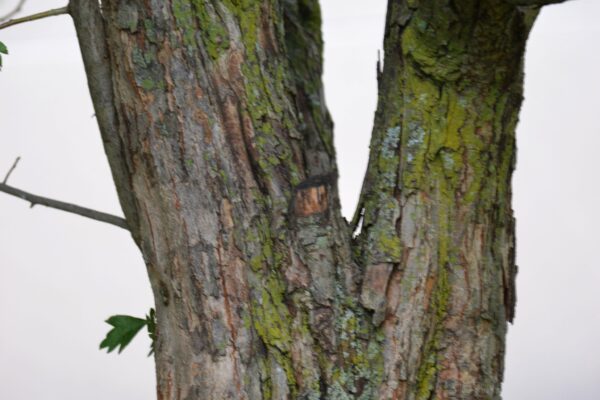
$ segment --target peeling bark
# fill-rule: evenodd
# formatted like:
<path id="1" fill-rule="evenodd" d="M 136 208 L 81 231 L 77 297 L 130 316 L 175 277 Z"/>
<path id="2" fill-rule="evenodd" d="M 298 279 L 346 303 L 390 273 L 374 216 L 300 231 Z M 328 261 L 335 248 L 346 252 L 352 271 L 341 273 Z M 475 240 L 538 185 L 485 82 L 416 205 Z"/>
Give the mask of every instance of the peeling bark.
<path id="1" fill-rule="evenodd" d="M 127 222 L 142 252 L 155 297 L 157 321 L 156 364 L 158 399 L 499 399 L 507 322 L 514 314 L 514 227 L 510 199 L 510 180 L 514 162 L 514 131 L 522 95 L 522 64 L 525 41 L 537 11 L 496 1 L 390 1 L 386 25 L 385 64 L 379 82 L 380 97 L 371 146 L 370 159 L 355 223 L 363 222 L 357 238 L 340 213 L 332 124 L 326 108 L 321 81 L 322 47 L 319 6 L 316 0 L 104 0 L 102 12 L 94 2 L 79 0 L 70 4 L 107 153 Z"/>

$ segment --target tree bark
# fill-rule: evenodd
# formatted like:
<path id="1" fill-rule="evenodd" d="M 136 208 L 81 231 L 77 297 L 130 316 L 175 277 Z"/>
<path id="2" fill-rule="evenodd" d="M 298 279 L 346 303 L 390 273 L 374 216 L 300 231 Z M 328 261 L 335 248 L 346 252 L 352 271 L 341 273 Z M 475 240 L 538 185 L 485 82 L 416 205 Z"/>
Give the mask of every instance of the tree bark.
<path id="1" fill-rule="evenodd" d="M 500 397 L 506 325 L 514 316 L 514 221 L 512 216 L 510 182 L 514 161 L 514 132 L 522 95 L 522 62 L 526 38 L 537 10 L 491 0 L 451 0 L 389 1 L 385 42 L 385 64 L 379 80 L 379 98 L 368 168 L 354 225 L 348 224 L 340 214 L 332 123 L 326 108 L 321 80 L 323 44 L 320 33 L 320 13 L 317 0 L 103 0 L 101 11 L 95 1 L 72 0 L 70 5 L 107 154 L 129 228 L 144 257 L 155 298 L 157 320 L 156 367 L 158 399 L 491 399 Z"/>
<path id="2" fill-rule="evenodd" d="M 368 169 L 355 222 L 363 225 L 357 241 L 365 271 L 362 295 L 363 305 L 374 311 L 374 323 L 379 323 L 386 339 L 383 343 L 386 375 L 379 394 L 383 398 L 414 399 L 499 399 L 503 373 L 506 321 L 513 321 L 515 301 L 515 255 L 514 220 L 511 207 L 511 177 L 515 161 L 515 128 L 522 99 L 523 57 L 526 39 L 537 13 L 536 9 L 517 7 L 497 1 L 434 1 L 389 2 L 385 39 L 385 66 L 379 82 L 380 99 L 376 115 Z"/>

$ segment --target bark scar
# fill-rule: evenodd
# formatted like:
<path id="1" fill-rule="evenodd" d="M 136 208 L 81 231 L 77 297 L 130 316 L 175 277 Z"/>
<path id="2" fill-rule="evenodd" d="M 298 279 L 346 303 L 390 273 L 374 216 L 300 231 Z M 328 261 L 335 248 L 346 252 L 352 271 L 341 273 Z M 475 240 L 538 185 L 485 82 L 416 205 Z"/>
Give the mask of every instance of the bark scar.
<path id="1" fill-rule="evenodd" d="M 334 173 L 323 175 L 317 175 L 309 178 L 299 184 L 295 188 L 295 193 L 293 203 L 293 208 L 296 215 L 302 217 L 306 217 L 314 214 L 323 212 L 327 210 L 329 205 L 329 186 L 333 184 L 338 174 Z"/>

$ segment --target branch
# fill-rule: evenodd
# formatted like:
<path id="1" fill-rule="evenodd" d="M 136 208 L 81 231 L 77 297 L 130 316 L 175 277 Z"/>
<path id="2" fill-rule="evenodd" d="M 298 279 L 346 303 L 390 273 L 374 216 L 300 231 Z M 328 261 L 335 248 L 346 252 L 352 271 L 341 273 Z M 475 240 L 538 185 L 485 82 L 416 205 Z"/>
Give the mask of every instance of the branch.
<path id="1" fill-rule="evenodd" d="M 107 223 L 129 230 L 126 220 L 120 217 L 76 205 L 55 200 L 35 195 L 10 186 L 5 183 L 0 183 L 0 191 L 22 199 L 31 203 L 31 208 L 37 204 L 61 210 L 82 216 L 99 221 Z"/>
<path id="2" fill-rule="evenodd" d="M 8 13 L 0 17 L 0 22 L 5 21 L 11 18 L 19 12 L 20 12 L 26 0 L 20 0 L 16 6 Z"/>
<path id="3" fill-rule="evenodd" d="M 48 17 L 61 15 L 69 12 L 68 6 L 64 7 L 50 10 L 24 17 L 10 20 L 4 23 L 0 24 L 0 30 L 8 27 L 22 23 L 28 22 Z"/>
<path id="4" fill-rule="evenodd" d="M 6 184 L 10 176 L 15 169 L 17 165 L 20 160 L 20 157 L 17 157 L 14 162 L 13 164 L 5 176 L 5 177 L 2 183 L 5 184 Z"/>

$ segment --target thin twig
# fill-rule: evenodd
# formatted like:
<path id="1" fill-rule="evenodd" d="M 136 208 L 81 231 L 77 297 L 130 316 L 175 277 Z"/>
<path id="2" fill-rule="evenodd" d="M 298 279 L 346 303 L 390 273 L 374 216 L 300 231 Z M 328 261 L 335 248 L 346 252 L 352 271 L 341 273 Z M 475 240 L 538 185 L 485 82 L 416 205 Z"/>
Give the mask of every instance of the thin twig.
<path id="1" fill-rule="evenodd" d="M 31 15 L 20 18 L 12 19 L 4 23 L 0 24 L 0 30 L 17 24 L 28 22 L 48 17 L 61 15 L 68 13 L 68 5 L 64 7 L 50 10 Z"/>
<path id="2" fill-rule="evenodd" d="M 125 219 L 117 216 L 101 212 L 73 204 L 47 198 L 35 195 L 10 186 L 4 183 L 0 183 L 0 191 L 22 199 L 31 203 L 31 207 L 39 204 L 48 207 L 57 209 L 75 214 L 99 221 L 107 223 L 129 230 L 129 228 Z"/>
<path id="3" fill-rule="evenodd" d="M 14 162 L 13 164 L 5 176 L 4 181 L 3 179 L 3 184 L 6 184 L 10 176 L 17 166 L 18 162 L 20 161 L 20 157 L 17 157 Z"/>
<path id="4" fill-rule="evenodd" d="M 0 17 L 0 22 L 2 22 L 8 20 L 21 11 L 22 8 L 26 0 L 20 0 L 16 6 L 8 13 Z"/>

